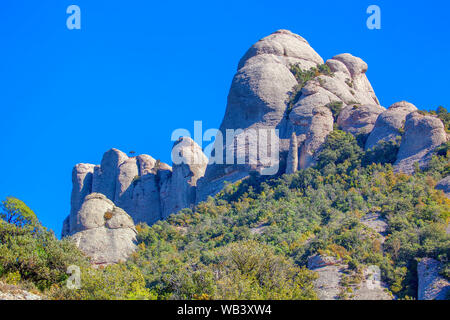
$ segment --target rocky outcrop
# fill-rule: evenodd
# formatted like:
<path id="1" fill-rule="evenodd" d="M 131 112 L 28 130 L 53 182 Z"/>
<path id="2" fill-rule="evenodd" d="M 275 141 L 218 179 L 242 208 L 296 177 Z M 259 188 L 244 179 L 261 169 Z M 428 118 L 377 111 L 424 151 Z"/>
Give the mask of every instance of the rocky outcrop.
<path id="1" fill-rule="evenodd" d="M 406 117 L 409 113 L 417 111 L 417 108 L 412 104 L 405 101 L 401 101 L 396 103 L 392 105 L 385 111 L 377 117 L 373 130 L 370 133 L 365 145 L 365 150 L 371 149 L 378 143 L 382 141 L 386 141 L 395 140 L 397 137 L 402 135 L 400 130 L 404 127 L 405 123 Z"/>
<path id="2" fill-rule="evenodd" d="M 97 193 L 92 193 L 86 197 L 84 202 L 81 208 L 76 215 L 76 224 L 71 226 L 70 232 L 71 238 L 79 248 L 82 251 L 91 258 L 91 262 L 97 265 L 102 264 L 109 264 L 123 261 L 135 250 L 136 232 L 132 218 L 123 210 L 115 206 L 113 202 L 107 199 L 105 195 Z"/>
<path id="3" fill-rule="evenodd" d="M 392 295 L 388 292 L 387 287 L 380 279 L 380 273 L 378 268 L 369 267 L 365 268 L 362 275 L 357 275 L 354 271 L 349 270 L 348 266 L 336 258 L 324 255 L 315 255 L 308 259 L 307 268 L 317 273 L 318 277 L 314 283 L 315 289 L 318 296 L 319 300 L 337 300 L 341 299 L 360 300 L 393 300 Z M 359 280 L 359 283 L 353 280 L 351 285 L 344 285 L 343 280 L 347 277 L 352 277 Z"/>
<path id="4" fill-rule="evenodd" d="M 375 105 L 369 110 L 377 110 L 377 115 L 384 110 L 379 104 L 378 100 L 366 76 L 367 64 L 359 58 L 346 54 L 338 55 L 326 62 L 332 73 L 331 75 L 321 74 L 308 81 L 298 93 L 298 100 L 290 109 L 287 105 L 298 85 L 297 81 L 290 69 L 292 65 L 297 65 L 304 72 L 323 63 L 323 59 L 314 51 L 305 39 L 286 30 L 280 30 L 255 43 L 240 61 L 229 93 L 227 108 L 220 129 L 224 136 L 226 130 L 274 129 L 278 130 L 276 141 L 270 141 L 268 148 L 274 143 L 279 143 L 280 158 L 280 173 L 294 171 L 293 165 L 296 160 L 291 157 L 295 154 L 289 152 L 293 133 L 296 135 L 298 146 L 298 160 L 299 168 L 305 168 L 315 164 L 315 154 L 333 128 L 333 116 L 327 104 L 340 102 L 345 107 L 349 105 Z M 260 158 L 253 164 L 226 163 L 225 159 L 227 152 L 236 150 L 235 140 L 228 141 L 222 136 L 215 146 L 213 156 L 221 159 L 221 163 L 210 164 L 206 170 L 205 177 L 199 181 L 197 200 L 205 200 L 209 195 L 213 195 L 222 189 L 224 181 L 234 182 L 247 176 L 250 171 L 259 171 L 263 165 Z M 376 121 L 370 118 L 371 124 Z"/>
<path id="5" fill-rule="evenodd" d="M 267 166 L 267 161 L 258 155 L 253 163 L 239 164 L 237 160 L 237 138 L 231 137 L 227 139 L 225 131 L 241 129 L 247 135 L 260 138 L 258 129 L 278 130 L 277 134 L 270 135 L 264 148 L 271 150 L 277 148 L 285 159 L 288 152 L 290 139 L 292 132 L 289 127 L 286 111 L 290 94 L 297 81 L 290 69 L 291 65 L 299 65 L 302 69 L 307 70 L 323 62 L 322 58 L 318 55 L 305 39 L 287 30 L 280 30 L 259 41 L 251 47 L 239 62 L 237 72 L 234 76 L 228 97 L 228 101 L 225 113 L 220 129 L 223 135 L 220 139 L 216 138 L 213 156 L 219 160 L 207 167 L 205 175 L 199 182 L 197 199 L 201 201 L 221 190 L 225 181 L 234 182 L 247 176 L 250 171 L 258 171 Z M 226 161 L 227 154 L 231 157 L 231 161 Z M 258 143 L 252 137 L 250 143 Z M 269 166 L 278 165 L 270 162 Z M 278 155 L 274 161 L 279 161 Z M 246 148 L 251 149 L 253 145 Z"/>
<path id="6" fill-rule="evenodd" d="M 425 116 L 417 112 L 413 112 L 406 117 L 405 130 L 397 156 L 397 160 L 394 165 L 395 170 L 410 174 L 414 173 L 414 164 L 417 162 L 420 168 L 424 168 L 431 158 L 435 148 L 447 141 L 447 135 L 442 122 L 439 118 L 432 116 Z"/>
<path id="7" fill-rule="evenodd" d="M 172 167 L 155 159 L 148 155 L 141 155 L 134 157 L 129 157 L 124 153 L 116 149 L 108 150 L 104 155 L 100 166 L 89 164 L 77 164 L 73 170 L 73 186 L 70 216 L 64 220 L 62 236 L 72 235 L 76 231 L 79 212 L 86 196 L 92 192 L 102 194 L 116 206 L 127 212 L 133 219 L 137 223 L 143 222 L 151 224 L 166 217 L 170 214 L 191 206 L 195 204 L 197 180 L 204 175 L 208 160 L 198 145 L 189 138 L 182 138 L 174 144 L 173 155 L 177 154 L 180 162 Z"/>
<path id="8" fill-rule="evenodd" d="M 424 258 L 419 261 L 417 268 L 418 278 L 418 300 L 445 300 L 449 299 L 450 293 L 450 282 L 439 275 L 439 272 L 442 267 L 441 263 L 431 258 Z"/>
<path id="9" fill-rule="evenodd" d="M 95 166 L 93 177 L 92 186 L 92 192 L 95 192 L 103 194 L 110 200 L 114 200 L 116 192 L 116 181 L 118 176 L 119 170 L 119 166 L 127 160 L 128 156 L 124 153 L 119 150 L 113 148 L 106 152 L 103 157 L 100 166 Z"/>
<path id="10" fill-rule="evenodd" d="M 447 198 L 450 198 L 450 176 L 447 176 L 438 182 L 435 188 L 439 190 L 441 190 L 446 194 Z"/>
<path id="11" fill-rule="evenodd" d="M 286 173 L 289 174 L 295 173 L 298 169 L 298 150 L 297 135 L 294 133 L 292 133 L 287 160 Z"/>
<path id="12" fill-rule="evenodd" d="M 204 154 L 201 149 L 191 138 L 183 137 L 174 143 L 172 151 L 172 159 L 174 163 L 171 178 L 164 181 L 163 180 L 161 194 L 162 217 L 164 218 L 173 213 L 175 213 L 184 208 L 192 207 L 196 201 L 196 188 L 198 179 L 204 175 L 208 163 L 208 159 Z"/>
<path id="13" fill-rule="evenodd" d="M 333 129 L 333 117 L 331 111 L 325 107 L 312 107 L 307 105 L 300 108 L 294 107 L 294 111 L 290 114 L 290 119 L 294 127 L 294 132 L 298 137 L 300 150 L 299 155 L 299 168 L 302 169 L 312 166 L 315 162 L 315 153 L 325 141 L 327 136 Z"/>
<path id="14" fill-rule="evenodd" d="M 0 300 L 42 300 L 41 296 L 30 292 L 23 289 L 15 285 L 6 284 L 2 282 L 0 282 Z"/>

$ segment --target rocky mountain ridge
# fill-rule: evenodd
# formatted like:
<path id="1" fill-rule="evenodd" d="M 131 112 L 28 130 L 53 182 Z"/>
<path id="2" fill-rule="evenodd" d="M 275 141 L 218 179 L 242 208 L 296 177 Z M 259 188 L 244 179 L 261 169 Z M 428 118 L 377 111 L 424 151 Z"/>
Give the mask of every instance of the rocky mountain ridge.
<path id="1" fill-rule="evenodd" d="M 398 102 L 386 109 L 380 103 L 366 75 L 368 67 L 364 61 L 347 53 L 337 55 L 325 62 L 303 38 L 286 30 L 279 30 L 254 44 L 241 59 L 231 85 L 225 115 L 220 128 L 221 133 L 231 129 L 242 129 L 245 133 L 253 129 L 278 129 L 277 141 L 271 140 L 268 147 L 275 143 L 279 146 L 279 173 L 291 173 L 313 166 L 316 162 L 316 156 L 331 131 L 338 128 L 363 140 L 365 150 L 376 148 L 379 143 L 401 139 L 394 167 L 396 171 L 410 174 L 414 172 L 416 163 L 422 168 L 426 166 L 436 148 L 449 140 L 442 121 L 437 117 L 421 114 L 415 106 L 405 101 Z M 129 156 L 114 148 L 105 153 L 100 165 L 78 163 L 73 169 L 72 180 L 71 212 L 64 222 L 62 235 L 72 237 L 82 251 L 88 254 L 96 264 L 114 263 L 125 259 L 134 249 L 135 235 L 134 224 L 141 222 L 151 224 L 185 208 L 190 208 L 221 190 L 226 182 L 235 182 L 248 176 L 252 172 L 261 172 L 265 165 L 260 158 L 255 164 L 226 164 L 210 163 L 198 145 L 190 138 L 182 137 L 173 145 L 172 158 L 179 157 L 182 161 L 172 167 L 156 160 L 149 155 Z M 221 141 L 216 146 L 213 156 L 225 154 L 236 145 Z M 436 186 L 448 193 L 448 177 Z"/>

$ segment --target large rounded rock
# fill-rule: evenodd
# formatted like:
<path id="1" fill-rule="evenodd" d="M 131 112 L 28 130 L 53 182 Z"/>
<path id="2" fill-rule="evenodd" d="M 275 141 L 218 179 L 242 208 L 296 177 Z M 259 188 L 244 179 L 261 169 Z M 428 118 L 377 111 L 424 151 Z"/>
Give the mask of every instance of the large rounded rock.
<path id="1" fill-rule="evenodd" d="M 428 163 L 432 156 L 434 149 L 447 141 L 447 135 L 442 122 L 439 118 L 432 116 L 425 116 L 417 112 L 413 112 L 406 117 L 405 130 L 397 157 L 397 160 L 394 165 L 395 170 L 410 174 L 414 173 L 414 164 L 417 162 L 420 168 L 424 168 Z"/>
<path id="2" fill-rule="evenodd" d="M 338 118 L 337 123 L 342 130 L 354 135 L 363 134 L 369 134 L 372 130 L 379 115 L 385 111 L 385 109 L 378 105 L 349 105 L 342 110 Z"/>
<path id="3" fill-rule="evenodd" d="M 400 130 L 405 124 L 406 117 L 409 113 L 417 111 L 417 108 L 412 104 L 405 101 L 401 101 L 394 104 L 390 106 L 387 110 L 380 114 L 375 123 L 374 127 L 367 140 L 365 146 L 366 150 L 372 149 L 376 144 L 382 141 L 386 141 L 395 140 L 397 136 L 401 136 Z"/>
<path id="4" fill-rule="evenodd" d="M 71 230 L 72 235 L 70 238 L 79 248 L 83 252 L 91 258 L 91 262 L 95 264 L 108 264 L 115 263 L 126 260 L 129 255 L 136 249 L 136 232 L 132 218 L 126 212 L 120 208 L 115 206 L 113 202 L 108 199 L 102 194 L 92 193 L 86 197 L 84 202 L 77 215 L 77 223 L 74 229 Z"/>

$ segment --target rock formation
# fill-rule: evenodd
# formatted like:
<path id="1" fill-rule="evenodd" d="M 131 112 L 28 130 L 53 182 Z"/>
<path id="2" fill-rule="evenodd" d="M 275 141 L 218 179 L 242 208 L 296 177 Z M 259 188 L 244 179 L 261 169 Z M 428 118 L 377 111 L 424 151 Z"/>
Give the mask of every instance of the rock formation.
<path id="1" fill-rule="evenodd" d="M 378 142 L 385 141 L 395 140 L 397 137 L 402 135 L 400 130 L 404 127 L 405 121 L 408 114 L 412 112 L 417 111 L 417 108 L 412 104 L 405 101 L 401 101 L 393 104 L 377 118 L 374 127 L 369 136 L 366 142 L 365 146 L 365 150 L 372 149 Z"/>
<path id="2" fill-rule="evenodd" d="M 343 286 L 342 281 L 344 277 L 353 275 L 353 271 L 349 270 L 348 266 L 337 259 L 333 257 L 321 255 L 313 255 L 308 260 L 307 267 L 317 273 L 318 277 L 315 281 L 314 284 L 319 300 L 336 300 L 340 299 L 361 300 L 393 300 L 392 295 L 388 292 L 387 287 L 381 280 L 379 271 L 366 268 L 359 284 L 353 284 L 348 287 Z"/>
<path id="3" fill-rule="evenodd" d="M 440 262 L 430 258 L 424 258 L 419 261 L 417 268 L 418 278 L 418 300 L 447 300 L 450 294 L 450 282 L 438 274 L 442 266 Z"/>
<path id="4" fill-rule="evenodd" d="M 293 132 L 291 138 L 290 142 L 289 151 L 287 161 L 286 173 L 289 174 L 295 173 L 298 169 L 298 150 L 297 135 Z"/>
<path id="5" fill-rule="evenodd" d="M 415 161 L 422 167 L 426 165 L 436 147 L 448 140 L 442 122 L 436 117 L 419 115 L 416 107 L 404 101 L 396 103 L 386 110 L 380 104 L 366 75 L 368 67 L 364 60 L 347 53 L 336 55 L 325 63 L 304 38 L 285 30 L 279 30 L 251 46 L 240 61 L 229 92 L 226 110 L 209 162 L 200 147 L 191 139 L 184 136 L 174 143 L 172 151 L 173 168 L 147 155 L 131 157 L 114 148 L 105 153 L 100 165 L 80 163 L 75 166 L 72 175 L 73 186 L 70 213 L 64 222 L 62 234 L 77 239 L 77 243 L 97 261 L 114 261 L 125 256 L 131 251 L 133 236 L 131 225 L 120 231 L 127 243 L 118 256 L 105 258 L 94 251 L 104 248 L 107 242 L 116 243 L 120 228 L 109 228 L 110 224 L 99 218 L 106 207 L 114 206 L 121 217 L 129 215 L 135 223 L 143 222 L 152 224 L 184 208 L 189 208 L 222 190 L 225 181 L 234 182 L 249 176 L 251 172 L 272 175 L 291 173 L 314 165 L 317 154 L 329 134 L 336 127 L 352 134 L 368 136 L 365 149 L 373 148 L 378 142 L 391 140 L 403 136 L 394 169 L 412 174 Z M 98 212 L 93 209 L 93 203 L 99 203 Z M 440 187 L 448 193 L 448 183 Z M 303 81 L 304 74 L 310 74 L 309 78 Z"/>
<path id="6" fill-rule="evenodd" d="M 396 171 L 399 171 L 410 174 L 414 173 L 414 164 L 417 162 L 420 168 L 424 168 L 431 158 L 434 149 L 447 141 L 447 135 L 443 123 L 439 118 L 432 116 L 425 116 L 417 112 L 412 112 L 406 117 L 405 128 L 405 132 L 402 139 L 399 151 L 397 155 L 397 160 L 394 165 Z"/>
<path id="7" fill-rule="evenodd" d="M 276 141 L 279 145 L 280 157 L 280 173 L 293 170 L 292 163 L 298 162 L 300 168 L 305 168 L 315 164 L 315 154 L 333 128 L 333 115 L 327 106 L 331 103 L 342 103 L 344 107 L 352 105 L 371 105 L 367 108 L 370 113 L 368 121 L 373 125 L 378 114 L 384 111 L 379 102 L 366 76 L 367 64 L 360 59 L 349 54 L 338 55 L 326 62 L 332 73 L 331 75 L 320 74 L 306 83 L 298 94 L 298 101 L 289 109 L 287 103 L 294 93 L 295 88 L 299 85 L 291 70 L 292 65 L 297 65 L 303 72 L 323 64 L 323 59 L 316 53 L 305 39 L 286 30 L 280 30 L 259 41 L 250 48 L 239 63 L 237 72 L 234 77 L 228 98 L 227 108 L 220 129 L 223 135 L 227 130 L 278 129 Z M 257 161 L 254 165 L 227 164 L 223 160 L 221 164 L 212 164 L 207 167 L 205 175 L 199 182 L 197 199 L 201 201 L 221 190 L 224 181 L 233 182 L 248 176 L 250 171 L 259 171 L 263 165 Z M 225 141 L 223 136 L 215 147 L 215 154 L 219 153 L 222 160 L 228 152 L 236 148 L 234 141 Z M 293 159 L 293 153 L 288 157 L 293 132 L 296 136 L 299 149 L 297 159 Z M 286 168 L 288 161 L 291 168 Z M 362 112 L 361 118 L 367 116 Z"/>
<path id="8" fill-rule="evenodd" d="M 197 180 L 204 175 L 208 163 L 208 159 L 204 154 L 199 146 L 190 138 L 182 137 L 174 145 L 172 151 L 172 158 L 174 162 L 172 174 L 170 179 L 165 179 L 162 185 L 161 194 L 162 217 L 164 218 L 173 213 L 175 213 L 184 208 L 188 208 L 192 206 L 196 203 L 196 192 Z"/>
<path id="9" fill-rule="evenodd" d="M 129 254 L 135 250 L 136 232 L 132 218 L 123 210 L 115 206 L 113 202 L 107 199 L 105 195 L 98 193 L 92 193 L 84 199 L 82 207 L 76 214 L 75 223 L 70 225 L 69 234 L 78 247 L 91 258 L 91 262 L 97 265 L 115 263 L 126 260 Z"/>
<path id="10" fill-rule="evenodd" d="M 378 105 L 347 105 L 341 112 L 338 118 L 337 123 L 340 128 L 345 131 L 354 135 L 363 134 L 367 135 L 371 133 L 372 129 L 373 129 L 379 115 L 385 111 L 385 109 Z"/>
<path id="11" fill-rule="evenodd" d="M 0 301 L 5 300 L 43 300 L 43 298 L 39 295 L 32 293 L 21 288 L 15 285 L 7 284 L 0 282 Z"/>
<path id="12" fill-rule="evenodd" d="M 250 171 L 257 171 L 265 166 L 258 159 L 253 165 L 245 164 L 239 164 L 234 160 L 231 164 L 226 162 L 226 155 L 231 153 L 236 149 L 232 158 L 236 159 L 237 151 L 235 144 L 236 138 L 225 139 L 226 130 L 233 130 L 242 129 L 251 135 L 258 136 L 258 129 L 269 129 L 278 130 L 277 137 L 272 137 L 266 147 L 270 150 L 275 143 L 280 146 L 279 152 L 286 156 L 292 131 L 288 129 L 287 108 L 287 102 L 293 88 L 298 82 L 290 70 L 290 65 L 299 65 L 302 69 L 307 70 L 323 62 L 322 58 L 315 52 L 305 39 L 286 30 L 280 30 L 259 41 L 251 47 L 239 62 L 237 72 L 234 77 L 228 97 L 228 101 L 225 113 L 220 129 L 223 135 L 222 139 L 216 139 L 214 155 L 219 158 L 221 163 L 216 163 L 208 166 L 204 177 L 199 182 L 197 198 L 201 201 L 221 190 L 225 181 L 234 182 L 247 176 Z"/>
<path id="13" fill-rule="evenodd" d="M 83 164 L 78 164 L 73 168 L 72 179 L 73 185 L 71 201 L 71 210 L 63 225 L 62 236 L 70 236 L 82 251 L 92 258 L 94 264 L 113 263 L 125 259 L 134 249 L 135 232 L 134 223 L 144 222 L 151 224 L 183 209 L 193 206 L 196 201 L 196 190 L 197 180 L 204 175 L 208 160 L 198 145 L 191 138 L 181 138 L 174 144 L 173 157 L 178 160 L 173 168 L 147 155 L 141 155 L 134 157 L 129 157 L 124 153 L 116 149 L 111 149 L 104 154 L 101 165 Z M 110 220 L 103 217 L 108 212 L 113 214 Z"/>

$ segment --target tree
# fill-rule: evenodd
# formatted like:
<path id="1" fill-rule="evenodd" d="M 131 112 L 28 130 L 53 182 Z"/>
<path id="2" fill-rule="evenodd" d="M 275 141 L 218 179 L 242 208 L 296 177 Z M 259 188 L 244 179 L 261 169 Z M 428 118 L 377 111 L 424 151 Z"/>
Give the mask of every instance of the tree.
<path id="1" fill-rule="evenodd" d="M 0 210 L 0 218 L 8 223 L 16 225 L 17 227 L 32 226 L 37 226 L 38 220 L 34 212 L 22 201 L 14 197 L 7 197 L 2 203 Z"/>

